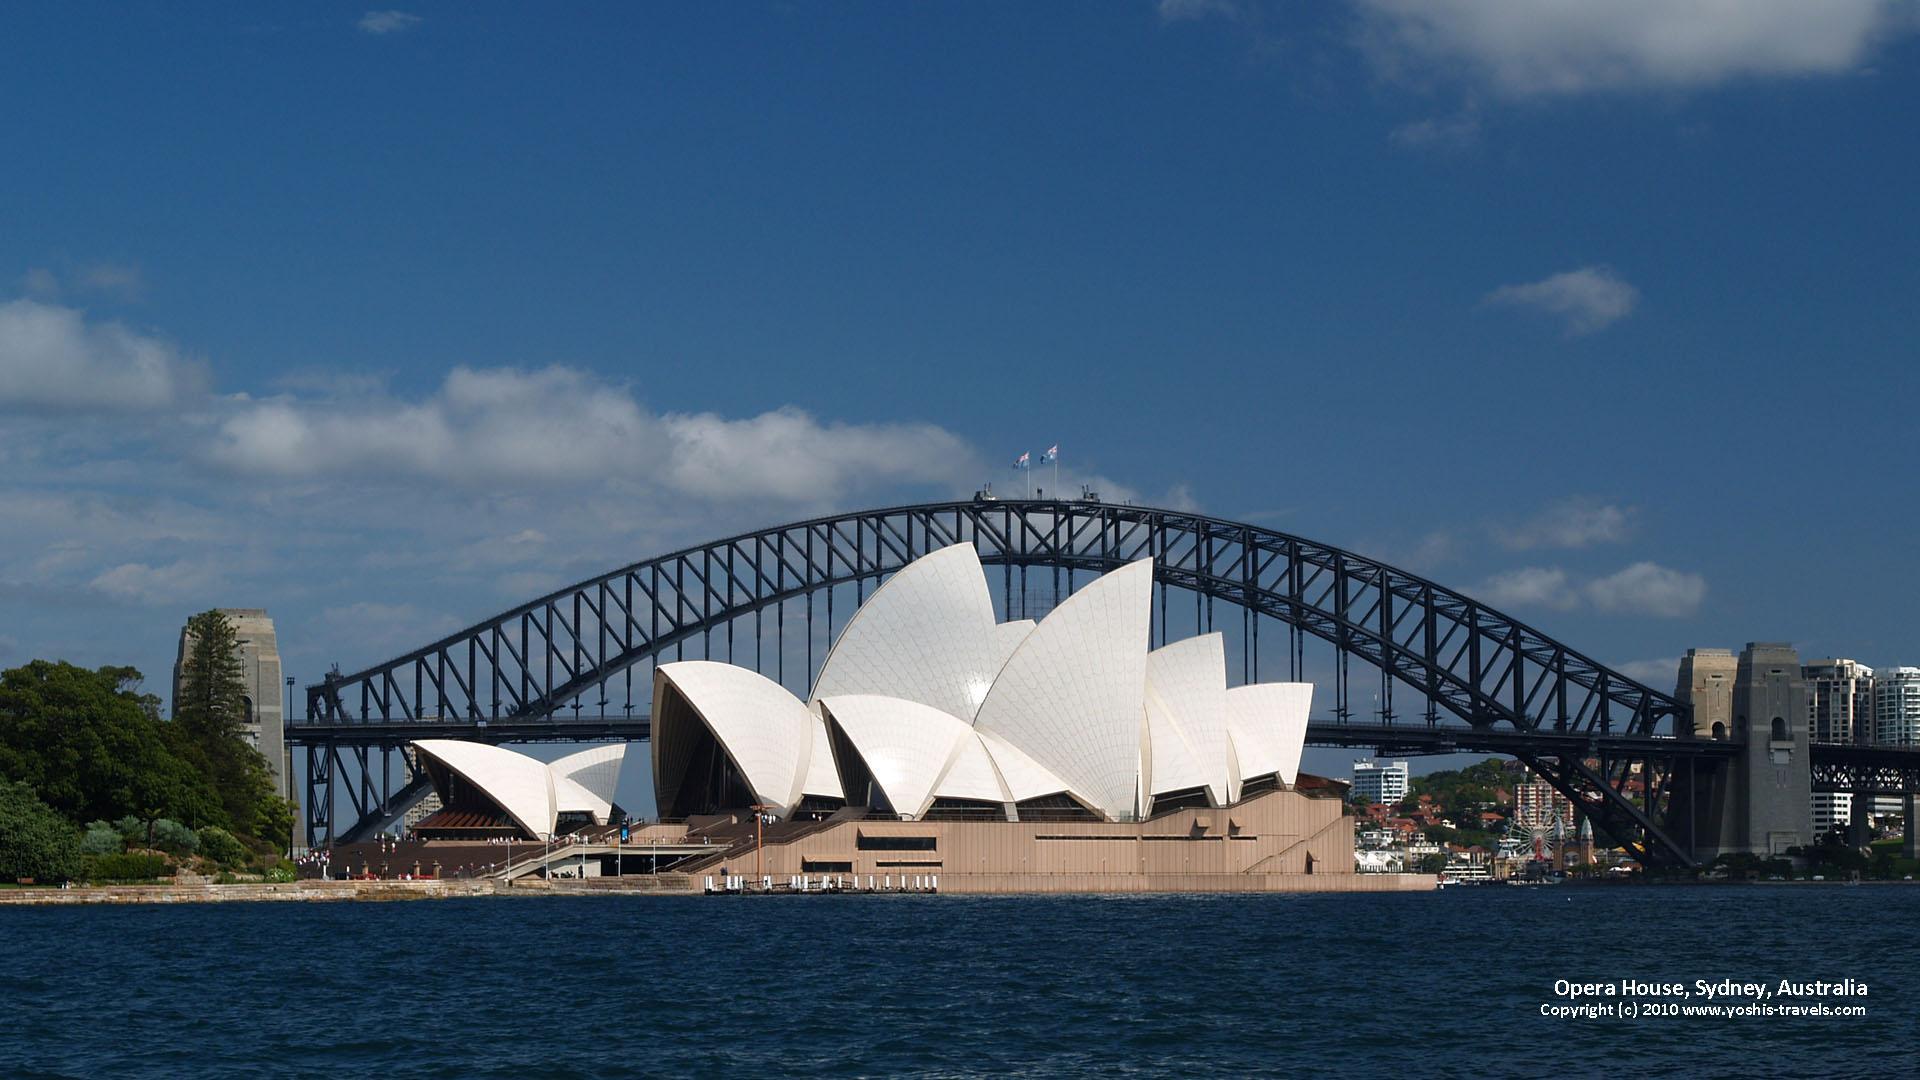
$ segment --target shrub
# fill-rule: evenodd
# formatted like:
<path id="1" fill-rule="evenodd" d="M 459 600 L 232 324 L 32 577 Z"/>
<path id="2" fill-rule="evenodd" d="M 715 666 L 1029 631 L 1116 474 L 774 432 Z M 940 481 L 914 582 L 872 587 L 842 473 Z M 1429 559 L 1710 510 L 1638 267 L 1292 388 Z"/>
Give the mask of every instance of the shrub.
<path id="1" fill-rule="evenodd" d="M 128 815 L 111 824 L 122 836 L 127 842 L 136 842 L 143 846 L 146 844 L 148 833 L 147 823 L 139 817 Z"/>
<path id="2" fill-rule="evenodd" d="M 296 874 L 292 867 L 283 864 L 279 864 L 267 868 L 263 874 L 263 881 L 278 883 L 293 882 L 296 878 Z"/>
<path id="3" fill-rule="evenodd" d="M 119 853 L 125 849 L 125 841 L 121 832 L 111 823 L 97 820 L 88 824 L 81 842 L 82 854 L 93 855 Z"/>
<path id="4" fill-rule="evenodd" d="M 38 798 L 31 787 L 23 784 L 0 781 L 0 880 L 31 879 L 46 885 L 75 877 L 80 868 L 79 832 Z"/>
<path id="5" fill-rule="evenodd" d="M 241 842 L 230 833 L 216 826 L 209 826 L 198 833 L 199 852 L 224 867 L 242 866 L 249 861 L 250 853 Z"/>
<path id="6" fill-rule="evenodd" d="M 163 856 L 141 853 L 112 853 L 90 857 L 87 871 L 89 879 L 96 882 L 109 881 L 144 881 L 167 876 L 167 862 Z"/>
<path id="7" fill-rule="evenodd" d="M 199 837 L 193 830 L 172 819 L 162 818 L 153 823 L 153 847 L 171 854 L 182 856 L 195 854 L 199 846 Z"/>

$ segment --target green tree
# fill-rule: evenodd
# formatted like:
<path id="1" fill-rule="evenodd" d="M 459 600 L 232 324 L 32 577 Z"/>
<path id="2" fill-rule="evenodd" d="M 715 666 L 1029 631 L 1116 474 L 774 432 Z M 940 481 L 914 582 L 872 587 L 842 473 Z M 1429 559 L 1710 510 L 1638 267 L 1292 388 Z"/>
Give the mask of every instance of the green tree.
<path id="1" fill-rule="evenodd" d="M 1422 856 L 1416 865 L 1417 873 L 1438 874 L 1445 869 L 1448 859 L 1444 853 L 1430 853 Z"/>
<path id="2" fill-rule="evenodd" d="M 125 843 L 122 833 L 107 821 L 93 821 L 88 824 L 81 843 L 83 853 L 91 855 L 118 853 L 124 851 Z"/>
<path id="3" fill-rule="evenodd" d="M 224 867 L 233 868 L 249 862 L 250 853 L 232 834 L 216 826 L 209 826 L 199 832 L 199 849 L 201 854 Z"/>
<path id="4" fill-rule="evenodd" d="M 246 684 L 236 631 L 225 615 L 214 609 L 190 617 L 186 629 L 188 641 L 180 672 L 179 698 L 174 702 L 174 719 L 210 757 L 226 753 L 229 741 L 242 739 L 247 717 Z"/>
<path id="5" fill-rule="evenodd" d="M 76 828 L 35 796 L 33 789 L 24 784 L 0 781 L 0 878 L 9 880 L 27 878 L 43 883 L 52 883 L 71 879 L 79 873 L 81 865 L 80 834 Z"/>
<path id="6" fill-rule="evenodd" d="M 281 828 L 269 763 L 244 737 L 248 716 L 247 690 L 236 631 L 225 615 L 216 609 L 190 617 L 187 626 L 187 648 L 183 658 L 178 699 L 174 704 L 175 722 L 195 746 L 233 827 L 283 846 L 291 831 L 290 820 Z"/>
<path id="7" fill-rule="evenodd" d="M 160 719 L 158 698 L 140 692 L 141 675 L 132 668 L 112 667 L 90 670 L 64 663 L 38 660 L 0 673 L 0 776 L 30 785 L 39 798 L 74 823 L 138 814 L 146 819 L 168 816 L 191 824 L 224 823 L 225 813 L 182 731 Z"/>

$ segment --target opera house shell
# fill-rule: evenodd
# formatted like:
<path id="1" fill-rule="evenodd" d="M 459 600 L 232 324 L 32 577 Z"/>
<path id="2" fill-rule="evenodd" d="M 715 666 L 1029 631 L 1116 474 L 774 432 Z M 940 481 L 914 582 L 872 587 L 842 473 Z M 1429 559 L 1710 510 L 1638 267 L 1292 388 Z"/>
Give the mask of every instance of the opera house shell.
<path id="1" fill-rule="evenodd" d="M 860 607 L 833 645 L 805 702 L 752 669 L 711 661 L 668 662 L 656 668 L 652 736 L 655 791 L 663 819 L 756 808 L 782 819 L 824 817 L 846 807 L 897 820 L 1140 822 L 1176 809 L 1229 807 L 1262 792 L 1292 788 L 1296 780 L 1312 691 L 1309 683 L 1261 683 L 1229 688 L 1222 636 L 1208 633 L 1149 650 L 1153 565 L 1146 559 L 1112 571 L 1071 594 L 1041 621 L 997 622 L 983 569 L 971 544 L 933 551 L 895 573 Z"/>
<path id="2" fill-rule="evenodd" d="M 549 839 L 579 825 L 606 825 L 620 815 L 614 799 L 627 744 L 621 743 L 593 746 L 550 763 L 501 747 L 459 740 L 425 739 L 411 743 L 442 807 L 414 827 L 419 836 L 440 839 Z"/>

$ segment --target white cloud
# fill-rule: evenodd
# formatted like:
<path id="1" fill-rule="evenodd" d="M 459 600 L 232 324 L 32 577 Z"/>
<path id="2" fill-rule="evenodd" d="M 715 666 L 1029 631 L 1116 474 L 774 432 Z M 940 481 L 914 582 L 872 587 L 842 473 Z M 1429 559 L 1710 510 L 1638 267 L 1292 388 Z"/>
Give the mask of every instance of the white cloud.
<path id="1" fill-rule="evenodd" d="M 121 564 L 98 574 L 87 584 L 93 590 L 118 600 L 150 604 L 172 603 L 200 595 L 214 584 L 217 576 L 210 565 L 182 560 L 159 566 L 136 562 Z"/>
<path id="2" fill-rule="evenodd" d="M 1480 585 L 1471 595 L 1495 608 L 1518 607 L 1542 607 L 1558 610 L 1569 610 L 1579 605 L 1579 594 L 1570 586 L 1567 573 L 1559 568 L 1528 567 L 1497 574 Z"/>
<path id="3" fill-rule="evenodd" d="M 1643 561 L 1587 584 L 1584 593 L 1595 608 L 1603 612 L 1621 614 L 1642 614 L 1660 617 L 1685 617 L 1697 612 L 1707 593 L 1707 583 L 1702 576 L 1666 568 L 1652 562 Z"/>
<path id="4" fill-rule="evenodd" d="M 1375 63 L 1388 74 L 1419 81 L 1436 77 L 1465 82 L 1513 98 L 1605 91 L 1706 87 L 1741 78 L 1835 75 L 1858 69 L 1879 42 L 1915 28 L 1912 0 L 1530 0 L 1520 10 L 1509 0 L 1356 0 L 1364 18 L 1364 42 Z"/>
<path id="5" fill-rule="evenodd" d="M 357 25 L 362 32 L 374 35 L 386 35 L 407 31 L 423 21 L 421 17 L 404 11 L 388 9 L 390 10 L 368 11 L 358 20 Z"/>
<path id="6" fill-rule="evenodd" d="M 663 421 L 673 449 L 665 476 L 679 490 L 723 497 L 770 497 L 803 498 L 838 493 L 853 487 L 906 482 L 965 482 L 964 467 L 973 459 L 961 439 L 931 424 L 825 425 L 799 409 L 783 408 L 742 420 L 728 420 L 710 413 L 666 416 Z"/>
<path id="7" fill-rule="evenodd" d="M 1469 108 L 1453 114 L 1425 119 L 1400 126 L 1389 133 L 1389 142 L 1404 149 L 1455 152 L 1470 148 L 1478 142 L 1481 130 L 1481 124 L 1477 113 Z"/>
<path id="8" fill-rule="evenodd" d="M 1165 22 L 1192 21 L 1211 17 L 1236 18 L 1241 15 L 1240 5 L 1234 0 L 1158 0 L 1157 9 L 1160 18 Z"/>
<path id="9" fill-rule="evenodd" d="M 183 358 L 173 345 L 112 322 L 89 324 L 78 310 L 28 299 L 0 304 L 0 407 L 17 406 L 83 411 L 161 409 L 196 395 L 206 384 L 203 366 Z"/>
<path id="10" fill-rule="evenodd" d="M 1528 550 L 1540 548 L 1579 549 L 1597 544 L 1616 543 L 1625 540 L 1630 532 L 1632 509 L 1580 497 L 1554 503 L 1515 527 L 1495 527 L 1495 536 L 1503 546 L 1513 550 Z"/>
<path id="11" fill-rule="evenodd" d="M 384 397 L 318 408 L 292 398 L 239 403 L 221 424 L 211 455 L 214 461 L 235 471 L 290 477 L 354 476 L 377 479 L 429 479 L 476 486 L 597 484 L 610 475 L 636 476 L 653 487 L 708 499 L 773 497 L 797 502 L 836 497 L 857 489 L 908 483 L 964 484 L 974 455 L 960 438 L 934 425 L 907 423 L 853 424 L 821 421 L 791 406 L 740 420 L 711 413 L 658 415 L 644 408 L 627 389 L 574 369 L 551 367 L 534 371 L 456 368 L 434 394 L 413 402 Z"/>
<path id="12" fill-rule="evenodd" d="M 1696 614 L 1706 594 L 1707 584 L 1703 576 L 1674 570 L 1644 560 L 1609 575 L 1579 583 L 1561 568 L 1529 567 L 1496 574 L 1468 593 L 1495 608 L 1540 608 L 1567 611 L 1586 605 L 1599 612 L 1674 618 Z"/>
<path id="13" fill-rule="evenodd" d="M 1483 303 L 1493 306 L 1530 308 L 1562 318 L 1569 336 L 1593 333 L 1624 318 L 1637 306 L 1639 291 L 1605 266 L 1589 266 L 1552 275 L 1534 283 L 1501 286 L 1484 297 Z"/>
<path id="14" fill-rule="evenodd" d="M 1676 657 L 1660 659 L 1629 661 L 1610 665 L 1614 670 L 1658 690 L 1669 691 L 1676 685 L 1680 660 Z"/>

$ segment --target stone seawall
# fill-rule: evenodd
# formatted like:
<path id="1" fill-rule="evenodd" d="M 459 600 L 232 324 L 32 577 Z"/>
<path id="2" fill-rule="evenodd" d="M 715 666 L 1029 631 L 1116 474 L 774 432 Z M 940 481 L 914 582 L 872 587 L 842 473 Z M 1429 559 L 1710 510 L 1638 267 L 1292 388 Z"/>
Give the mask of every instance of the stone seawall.
<path id="1" fill-rule="evenodd" d="M 296 901 L 411 900 L 493 895 L 501 889 L 493 880 L 459 880 L 301 881 L 285 883 L 120 885 L 75 887 L 70 889 L 32 888 L 0 890 L 0 905 L 257 902 Z"/>

